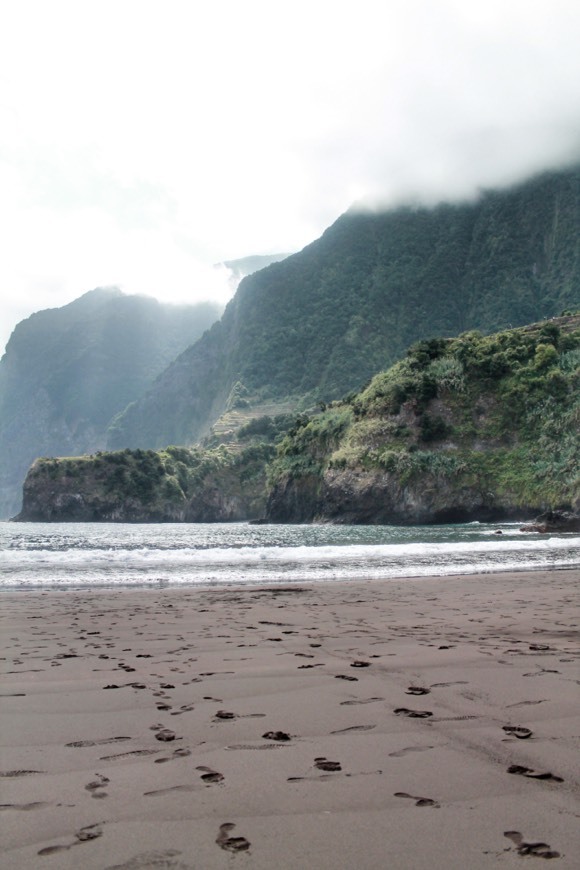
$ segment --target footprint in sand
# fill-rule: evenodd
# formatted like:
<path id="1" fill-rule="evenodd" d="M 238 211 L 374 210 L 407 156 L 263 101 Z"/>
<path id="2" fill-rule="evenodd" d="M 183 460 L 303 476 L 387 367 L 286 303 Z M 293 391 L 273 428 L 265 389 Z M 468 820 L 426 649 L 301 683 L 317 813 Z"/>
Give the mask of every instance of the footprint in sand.
<path id="1" fill-rule="evenodd" d="M 173 755 L 163 758 L 155 759 L 154 763 L 163 763 L 181 758 L 186 757 L 191 755 L 191 750 L 184 747 L 174 750 Z"/>
<path id="2" fill-rule="evenodd" d="M 34 802 L 25 803 L 19 804 L 0 804 L 0 811 L 14 809 L 12 810 L 27 811 L 41 809 L 50 805 L 48 802 L 36 801 Z"/>
<path id="3" fill-rule="evenodd" d="M 193 703 L 185 705 L 182 705 L 178 711 L 173 711 L 171 714 L 172 716 L 181 715 L 186 712 L 190 712 L 194 710 L 195 708 Z"/>
<path id="4" fill-rule="evenodd" d="M 439 808 L 440 804 L 435 800 L 428 798 L 414 796 L 407 793 L 398 792 L 393 795 L 396 797 L 410 799 L 415 801 L 415 806 L 422 807 L 432 807 Z"/>
<path id="5" fill-rule="evenodd" d="M 177 857 L 182 854 L 179 850 L 169 849 L 164 851 L 155 851 L 140 853 L 122 864 L 110 865 L 104 870 L 150 870 L 166 868 L 173 870 L 194 870 L 193 865 L 182 863 Z"/>
<path id="6" fill-rule="evenodd" d="M 560 853 L 554 850 L 546 843 L 540 841 L 536 842 L 525 842 L 521 833 L 517 831 L 507 831 L 503 834 L 514 843 L 517 849 L 518 854 L 522 856 L 536 856 L 548 859 L 556 858 L 560 857 Z"/>
<path id="7" fill-rule="evenodd" d="M 505 732 L 519 739 L 526 739 L 532 736 L 533 732 L 528 728 L 521 726 L 514 726 L 508 725 L 502 727 Z"/>
<path id="8" fill-rule="evenodd" d="M 157 753 L 162 750 L 152 749 L 142 749 L 140 750 L 135 750 L 108 756 L 100 757 L 99 761 L 114 761 L 132 757 L 137 757 L 148 756 Z"/>
<path id="9" fill-rule="evenodd" d="M 169 729 L 165 728 L 161 728 L 155 735 L 155 739 L 162 742 L 170 742 L 176 739 L 175 733 Z"/>
<path id="10" fill-rule="evenodd" d="M 33 775 L 42 773 L 45 771 L 29 770 L 12 770 L 8 771 L 0 771 L 0 777 L 16 777 Z"/>
<path id="11" fill-rule="evenodd" d="M 410 747 L 406 747 L 400 750 L 390 753 L 389 752 L 389 757 L 403 757 L 408 754 L 414 752 L 420 752 L 435 748 L 430 745 L 428 746 Z"/>
<path id="12" fill-rule="evenodd" d="M 289 743 L 272 743 L 270 744 L 262 744 L 258 745 L 254 744 L 236 744 L 224 747 L 227 751 L 234 750 L 274 750 L 288 747 Z"/>
<path id="13" fill-rule="evenodd" d="M 236 714 L 232 712 L 223 710 L 220 710 L 215 713 L 214 719 L 221 720 L 231 720 L 236 718 Z"/>
<path id="14" fill-rule="evenodd" d="M 329 733 L 333 735 L 347 733 L 358 731 L 369 731 L 375 728 L 377 725 L 356 725 L 345 728 L 337 730 L 332 731 Z"/>
<path id="15" fill-rule="evenodd" d="M 213 770 L 211 768 L 204 766 L 197 766 L 197 770 L 205 772 L 201 774 L 201 778 L 204 783 L 211 784 L 222 782 L 225 778 L 223 774 Z"/>
<path id="16" fill-rule="evenodd" d="M 216 842 L 222 849 L 233 852 L 247 851 L 250 847 L 250 842 L 244 837 L 233 837 L 229 836 L 230 832 L 237 826 L 232 823 L 223 823 L 220 827 L 218 837 L 216 838 Z"/>
<path id="17" fill-rule="evenodd" d="M 430 693 L 430 688 L 411 686 L 406 690 L 406 694 L 418 696 L 425 695 Z"/>
<path id="18" fill-rule="evenodd" d="M 545 702 L 549 699 L 542 699 L 538 700 L 526 700 L 507 705 L 509 708 L 523 706 L 540 704 Z"/>
<path id="19" fill-rule="evenodd" d="M 92 740 L 76 741 L 65 744 L 68 748 L 79 748 L 97 746 L 129 741 L 132 738 L 124 736 L 116 737 L 97 740 Z"/>
<path id="20" fill-rule="evenodd" d="M 364 776 L 368 776 L 383 775 L 383 770 L 375 770 L 373 771 L 363 771 L 356 773 L 347 773 L 335 772 L 325 773 L 315 776 L 293 776 L 287 778 L 287 782 L 321 781 L 325 781 L 335 779 L 339 776 L 350 778 Z"/>
<path id="21" fill-rule="evenodd" d="M 327 760 L 325 757 L 317 757 L 315 760 L 315 767 L 320 770 L 334 772 L 343 770 L 340 762 Z"/>
<path id="22" fill-rule="evenodd" d="M 157 790 L 148 791 L 144 793 L 144 796 L 162 796 L 176 792 L 189 792 L 198 790 L 201 787 L 196 784 L 186 784 L 182 785 L 178 785 Z"/>
<path id="23" fill-rule="evenodd" d="M 278 731 L 270 731 L 263 734 L 262 738 L 277 741 L 286 742 L 291 740 L 291 737 L 286 732 Z"/>
<path id="24" fill-rule="evenodd" d="M 91 797 L 98 799 L 102 799 L 108 796 L 106 792 L 102 791 L 110 781 L 106 776 L 96 773 L 98 779 L 89 783 L 85 786 L 85 790 L 91 792 Z"/>
<path id="25" fill-rule="evenodd" d="M 431 688 L 445 687 L 449 687 L 455 685 L 467 685 L 469 681 L 455 681 L 451 682 L 443 682 L 439 683 L 431 684 Z"/>
<path id="26" fill-rule="evenodd" d="M 367 699 L 357 699 L 349 700 L 341 702 L 340 706 L 362 705 L 382 701 L 385 699 L 381 697 L 372 697 Z"/>
<path id="27" fill-rule="evenodd" d="M 397 708 L 393 711 L 396 715 L 403 716 L 411 718 L 427 718 L 432 717 L 433 713 L 429 711 L 423 711 L 411 710 L 407 708 Z"/>
<path id="28" fill-rule="evenodd" d="M 506 771 L 511 774 L 520 775 L 539 780 L 555 782 L 564 782 L 563 778 L 560 777 L 549 772 L 540 773 L 520 765 L 511 765 Z"/>
<path id="29" fill-rule="evenodd" d="M 96 823 L 82 828 L 74 834 L 76 841 L 69 844 L 63 844 L 46 847 L 38 851 L 38 855 L 43 856 L 53 854 L 57 852 L 64 851 L 92 840 L 99 838 L 103 832 L 101 823 Z"/>

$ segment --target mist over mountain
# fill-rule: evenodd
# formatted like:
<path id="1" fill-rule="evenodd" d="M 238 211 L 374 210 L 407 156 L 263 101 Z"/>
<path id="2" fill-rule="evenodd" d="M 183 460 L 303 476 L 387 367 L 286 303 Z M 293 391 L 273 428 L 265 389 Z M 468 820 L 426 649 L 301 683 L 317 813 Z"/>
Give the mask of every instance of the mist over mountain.
<path id="1" fill-rule="evenodd" d="M 237 282 L 250 275 L 274 263 L 279 262 L 287 258 L 291 254 L 287 253 L 279 253 L 281 254 L 259 255 L 253 255 L 236 259 L 224 261 L 222 265 L 226 267 L 231 271 L 233 280 Z"/>
<path id="2" fill-rule="evenodd" d="M 112 418 L 140 396 L 179 353 L 198 338 L 220 315 L 222 308 L 212 303 L 189 305 L 168 305 L 146 296 L 126 296 L 118 288 L 97 288 L 64 307 L 39 312 L 16 325 L 0 363 L 0 517 L 7 517 L 17 512 L 20 504 L 22 483 L 32 460 L 43 455 L 78 455 L 105 447 L 105 432 Z"/>
<path id="3" fill-rule="evenodd" d="M 108 448 L 141 447 L 154 448 L 172 444 L 190 444 L 209 431 L 236 394 L 251 406 L 292 397 L 304 405 L 333 400 L 361 387 L 371 376 L 401 358 L 409 345 L 420 339 L 454 335 L 473 328 L 488 332 L 537 321 L 578 305 L 580 290 L 580 166 L 545 173 L 509 189 L 484 191 L 476 201 L 424 207 L 402 207 L 382 213 L 351 211 L 339 218 L 320 238 L 305 249 L 244 279 L 220 321 L 163 372 L 148 392 L 117 418 L 109 433 Z"/>

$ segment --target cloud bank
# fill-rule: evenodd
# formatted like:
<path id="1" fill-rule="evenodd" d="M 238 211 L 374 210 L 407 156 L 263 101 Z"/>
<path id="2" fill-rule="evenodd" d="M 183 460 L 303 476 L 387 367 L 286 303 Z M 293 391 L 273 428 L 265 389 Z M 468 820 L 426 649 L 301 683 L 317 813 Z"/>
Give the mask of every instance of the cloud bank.
<path id="1" fill-rule="evenodd" d="M 357 3 L 297 0 L 291 6 L 256 0 L 218 0 L 210 5 L 170 0 L 101 0 L 100 4 L 35 0 L 23 0 L 2 7 L 0 33 L 0 227 L 4 252 L 0 266 L 0 344 L 18 319 L 38 309 L 63 304 L 95 286 L 109 284 L 175 301 L 226 298 L 231 289 L 214 262 L 255 254 L 298 249 L 318 236 L 350 204 L 363 198 L 386 207 L 405 201 L 427 202 L 472 196 L 482 187 L 510 184 L 544 168 L 564 165 L 580 158 L 580 12 L 576 0 L 465 2 L 461 0 L 361 0 Z"/>

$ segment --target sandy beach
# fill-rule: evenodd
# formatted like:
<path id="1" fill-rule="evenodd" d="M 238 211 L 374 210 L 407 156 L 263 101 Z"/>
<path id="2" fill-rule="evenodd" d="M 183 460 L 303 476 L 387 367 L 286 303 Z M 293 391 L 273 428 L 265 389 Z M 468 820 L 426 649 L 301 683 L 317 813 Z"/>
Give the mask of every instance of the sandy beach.
<path id="1" fill-rule="evenodd" d="M 134 870 L 138 868 L 300 870 L 519 867 L 551 858 L 556 866 L 576 868 L 580 851 L 580 736 L 578 571 L 561 570 L 374 582 L 252 588 L 238 587 L 3 592 L 0 599 L 3 658 L 0 780 L 1 868 Z"/>

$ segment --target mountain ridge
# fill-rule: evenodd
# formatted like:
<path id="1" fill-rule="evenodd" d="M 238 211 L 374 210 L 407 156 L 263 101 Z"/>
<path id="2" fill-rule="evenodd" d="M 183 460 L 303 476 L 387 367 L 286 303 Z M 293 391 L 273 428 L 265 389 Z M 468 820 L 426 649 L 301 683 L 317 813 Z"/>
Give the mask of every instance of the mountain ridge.
<path id="1" fill-rule="evenodd" d="M 456 334 L 469 328 L 491 331 L 556 315 L 578 302 L 580 279 L 580 167 L 540 175 L 508 190 L 483 192 L 478 201 L 432 207 L 402 207 L 386 213 L 347 212 L 305 249 L 244 279 L 219 322 L 165 370 L 145 396 L 120 416 L 108 439 L 108 448 L 133 447 L 157 448 L 169 443 L 193 443 L 205 435 L 223 411 L 232 387 L 239 381 L 255 404 L 268 398 L 303 397 L 310 404 L 339 398 L 400 358 L 409 344 L 422 338 Z"/>

